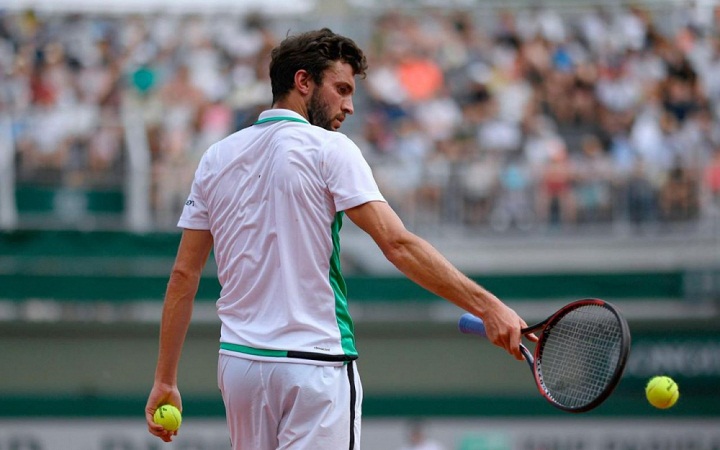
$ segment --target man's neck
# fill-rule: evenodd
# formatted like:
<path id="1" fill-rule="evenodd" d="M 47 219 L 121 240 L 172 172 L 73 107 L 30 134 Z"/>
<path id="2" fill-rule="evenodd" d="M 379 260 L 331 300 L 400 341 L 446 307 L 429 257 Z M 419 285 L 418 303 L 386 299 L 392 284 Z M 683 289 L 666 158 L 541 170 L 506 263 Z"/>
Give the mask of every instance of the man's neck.
<path id="1" fill-rule="evenodd" d="M 308 119 L 307 107 L 304 101 L 296 96 L 290 96 L 276 102 L 271 106 L 275 109 L 285 109 L 293 111 Z"/>

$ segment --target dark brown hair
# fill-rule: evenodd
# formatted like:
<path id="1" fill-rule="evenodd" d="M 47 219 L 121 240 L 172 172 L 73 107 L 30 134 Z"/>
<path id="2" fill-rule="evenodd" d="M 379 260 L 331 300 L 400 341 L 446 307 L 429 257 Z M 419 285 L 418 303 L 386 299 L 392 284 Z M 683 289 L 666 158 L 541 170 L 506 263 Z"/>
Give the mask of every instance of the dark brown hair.
<path id="1" fill-rule="evenodd" d="M 352 67 L 354 75 L 364 76 L 367 69 L 367 63 L 365 55 L 352 39 L 337 34 L 326 28 L 311 31 L 296 35 L 286 37 L 280 44 L 272 50 L 269 72 L 271 80 L 273 103 L 285 97 L 294 88 L 294 77 L 298 70 L 306 70 L 318 85 L 322 84 L 324 71 L 336 61 L 343 61 Z"/>

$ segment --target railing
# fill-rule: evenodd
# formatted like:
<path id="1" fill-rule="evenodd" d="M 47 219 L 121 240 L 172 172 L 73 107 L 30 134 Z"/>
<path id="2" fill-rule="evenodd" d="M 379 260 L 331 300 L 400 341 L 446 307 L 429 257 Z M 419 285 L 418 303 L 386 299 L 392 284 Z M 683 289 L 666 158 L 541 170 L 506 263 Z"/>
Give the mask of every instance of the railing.
<path id="1" fill-rule="evenodd" d="M 13 136 L 11 117 L 3 114 L 0 118 L 0 230 L 14 229 L 17 226 L 18 216 L 15 198 L 15 173 L 14 169 L 15 157 L 15 148 L 12 136 Z"/>
<path id="2" fill-rule="evenodd" d="M 151 158 L 141 111 L 126 97 L 122 107 L 122 117 L 127 153 L 127 173 L 125 181 L 125 223 L 129 230 L 139 232 L 146 232 L 153 228 L 150 199 L 151 179 Z"/>

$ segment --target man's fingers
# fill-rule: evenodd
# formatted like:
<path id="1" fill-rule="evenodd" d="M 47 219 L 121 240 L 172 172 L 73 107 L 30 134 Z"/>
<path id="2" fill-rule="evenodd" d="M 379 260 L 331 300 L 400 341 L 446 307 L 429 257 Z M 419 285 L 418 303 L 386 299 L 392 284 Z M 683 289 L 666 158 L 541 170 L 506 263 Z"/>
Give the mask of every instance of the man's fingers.
<path id="1" fill-rule="evenodd" d="M 522 360 L 525 358 L 520 350 L 520 349 L 519 345 L 518 345 L 514 347 L 514 351 L 511 352 L 512 355 L 518 360 Z"/>
<path id="2" fill-rule="evenodd" d="M 160 438 L 166 442 L 171 442 L 173 437 L 178 433 L 176 432 L 172 432 L 164 429 L 162 426 L 153 423 L 148 425 L 148 429 L 150 433 Z"/>
<path id="3" fill-rule="evenodd" d="M 522 360 L 523 358 L 522 352 L 520 350 L 520 346 L 522 342 L 522 336 L 519 329 L 518 331 L 510 336 L 510 351 L 513 356 L 518 360 Z"/>
<path id="4" fill-rule="evenodd" d="M 148 427 L 148 431 L 153 435 L 158 437 L 165 442 L 171 442 L 174 435 L 178 435 L 176 431 L 172 432 L 164 429 L 162 425 L 155 423 L 153 417 L 154 411 L 147 407 L 146 412 L 146 419 Z"/>
<path id="5" fill-rule="evenodd" d="M 520 349 L 521 340 L 519 336 L 508 335 L 504 341 L 501 346 L 511 355 L 520 361 L 524 358 Z"/>

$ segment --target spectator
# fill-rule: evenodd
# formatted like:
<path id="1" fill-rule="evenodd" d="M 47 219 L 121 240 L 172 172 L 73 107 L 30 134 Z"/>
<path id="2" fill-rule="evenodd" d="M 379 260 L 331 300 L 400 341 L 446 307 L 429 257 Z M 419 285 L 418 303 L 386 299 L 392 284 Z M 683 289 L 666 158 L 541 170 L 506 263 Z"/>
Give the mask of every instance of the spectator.
<path id="1" fill-rule="evenodd" d="M 691 172 L 676 162 L 670 171 L 669 175 L 663 184 L 660 191 L 660 206 L 663 220 L 671 222 L 683 221 L 695 217 L 698 209 L 698 195 L 696 191 L 697 183 Z"/>
<path id="2" fill-rule="evenodd" d="M 396 121 L 396 135 L 391 144 L 384 143 L 381 136 L 379 141 L 372 135 L 370 139 L 383 148 L 387 148 L 387 152 L 376 161 L 375 175 L 379 186 L 383 191 L 388 202 L 398 210 L 398 214 L 412 224 L 417 220 L 417 201 L 424 183 L 426 160 L 430 158 L 433 149 L 421 131 L 420 124 L 410 117 Z M 373 132 L 377 129 L 369 123 L 365 130 Z"/>
<path id="3" fill-rule="evenodd" d="M 676 117 L 667 111 L 663 110 L 647 111 L 639 116 L 634 123 L 631 133 L 631 141 L 638 155 L 643 159 L 646 175 L 655 189 L 659 189 L 660 185 L 664 182 L 664 178 L 670 169 L 677 155 L 682 151 L 678 135 L 678 123 Z"/>
<path id="4" fill-rule="evenodd" d="M 537 198 L 537 208 L 540 221 L 552 227 L 562 227 L 575 224 L 577 215 L 577 201 L 573 190 L 574 176 L 566 148 L 559 143 L 552 148 L 549 159 L 541 169 Z"/>
<path id="5" fill-rule="evenodd" d="M 610 219 L 612 194 L 612 162 L 606 153 L 599 138 L 594 135 L 586 135 L 582 141 L 580 154 L 575 157 L 573 170 L 575 174 L 574 194 L 577 200 L 579 220 L 590 223 L 606 221 Z"/>
<path id="6" fill-rule="evenodd" d="M 204 92 L 192 82 L 189 69 L 183 65 L 178 68 L 168 82 L 161 86 L 157 94 L 159 100 L 164 107 L 159 130 L 159 144 L 155 154 L 153 166 L 156 193 L 155 204 L 159 225 L 164 226 L 172 225 L 188 194 L 187 187 L 192 178 L 194 168 L 199 160 L 197 143 L 195 139 L 201 113 L 207 102 Z"/>
<path id="7" fill-rule="evenodd" d="M 645 171 L 645 166 L 642 158 L 638 158 L 635 162 L 633 169 L 627 181 L 625 188 L 628 217 L 636 231 L 642 231 L 643 226 L 653 221 L 657 218 L 657 192 L 655 188 L 651 183 Z"/>
<path id="8" fill-rule="evenodd" d="M 704 208 L 712 217 L 716 218 L 720 217 L 720 146 L 717 146 L 712 155 L 712 159 L 703 171 L 702 188 L 702 192 Z"/>
<path id="9" fill-rule="evenodd" d="M 406 443 L 397 450 L 445 450 L 445 447 L 439 442 L 427 436 L 424 426 L 421 422 L 413 422 L 408 426 Z"/>
<path id="10" fill-rule="evenodd" d="M 501 170 L 499 184 L 499 190 L 490 217 L 490 224 L 495 231 L 505 231 L 514 226 L 523 231 L 527 231 L 533 226 L 534 218 L 534 209 L 532 201 L 532 180 L 525 159 L 518 155 L 510 160 Z"/>

